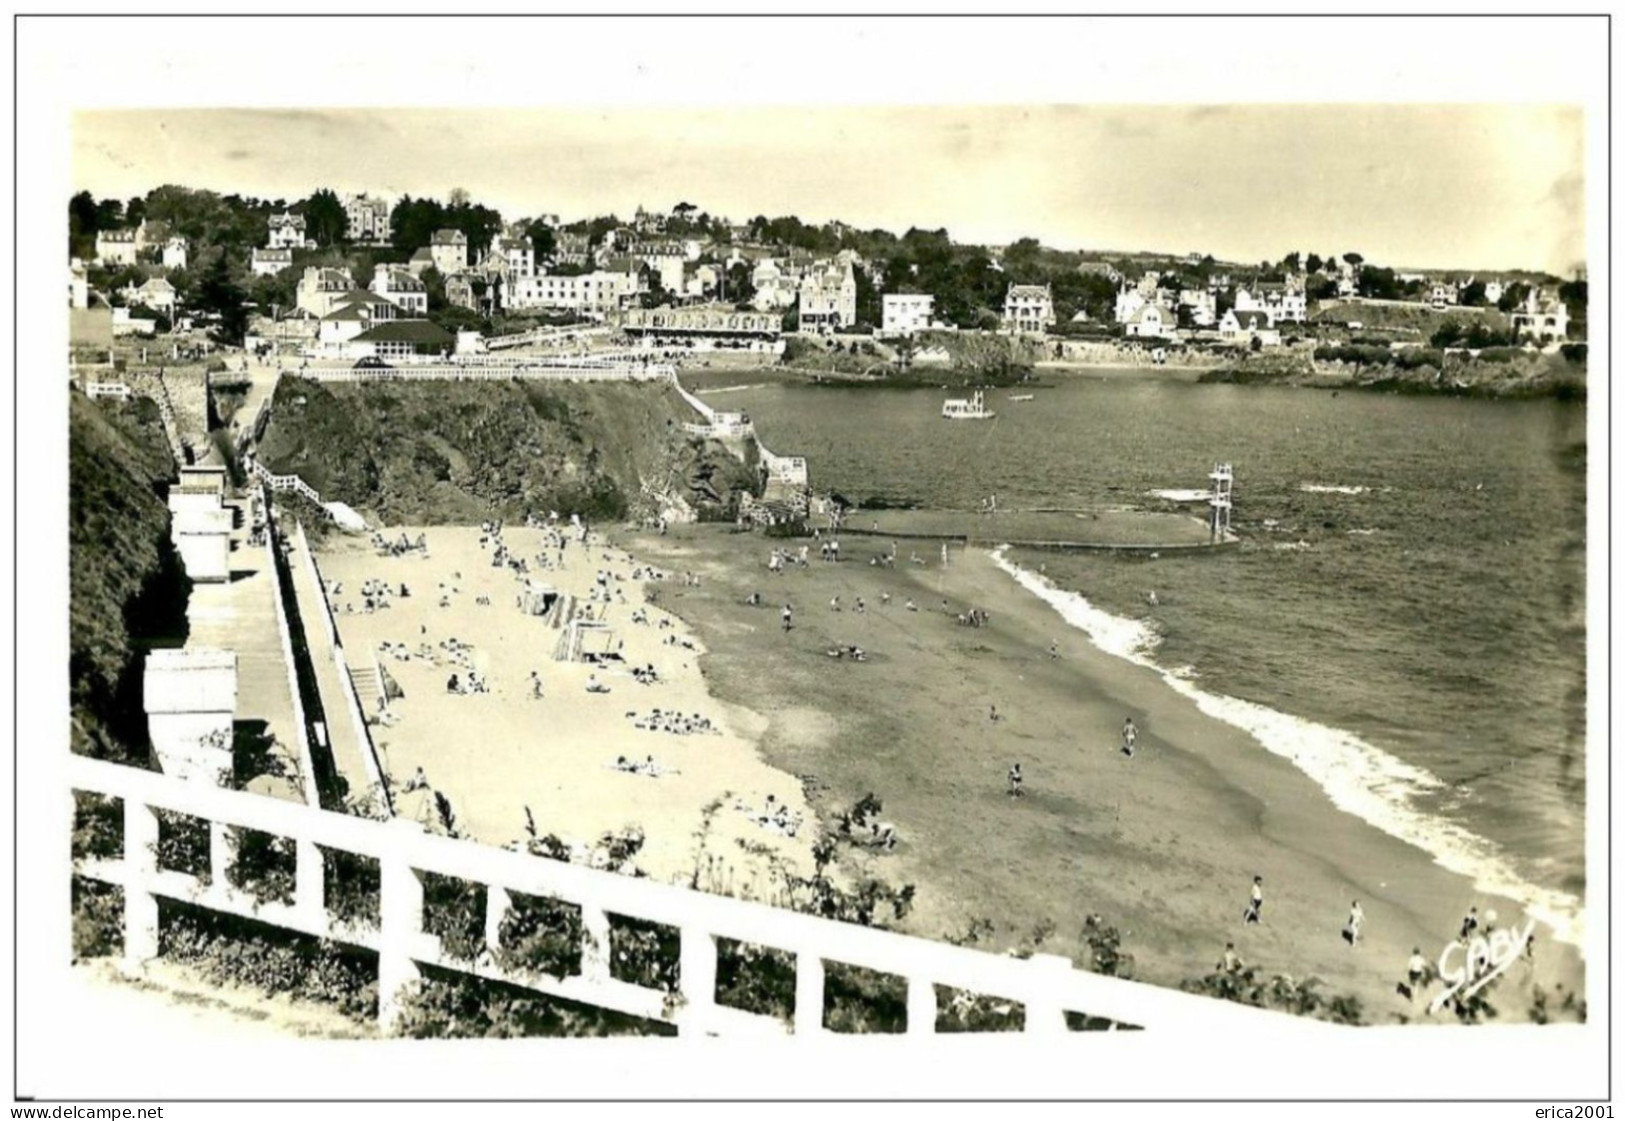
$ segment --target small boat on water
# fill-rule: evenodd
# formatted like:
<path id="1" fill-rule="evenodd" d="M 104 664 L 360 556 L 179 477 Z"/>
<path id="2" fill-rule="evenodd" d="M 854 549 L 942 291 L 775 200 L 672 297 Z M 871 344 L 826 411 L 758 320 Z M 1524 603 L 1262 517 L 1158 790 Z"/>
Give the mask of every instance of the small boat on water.
<path id="1" fill-rule="evenodd" d="M 978 390 L 968 399 L 948 399 L 943 403 L 941 416 L 946 419 L 974 420 L 991 419 L 997 414 L 985 407 L 983 391 Z"/>
<path id="2" fill-rule="evenodd" d="M 1013 402 L 1027 402 L 1035 399 L 1035 394 L 1012 394 L 1008 399 Z"/>

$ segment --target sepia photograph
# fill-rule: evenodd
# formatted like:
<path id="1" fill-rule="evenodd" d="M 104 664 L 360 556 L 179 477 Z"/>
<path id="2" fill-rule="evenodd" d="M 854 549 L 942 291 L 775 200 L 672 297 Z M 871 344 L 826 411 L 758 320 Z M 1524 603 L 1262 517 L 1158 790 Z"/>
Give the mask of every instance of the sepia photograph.
<path id="1" fill-rule="evenodd" d="M 16 221 L 26 276 L 67 267 L 70 294 L 25 323 L 34 377 L 17 379 L 22 481 L 59 551 L 37 596 L 22 576 L 18 614 L 52 636 L 19 681 L 18 849 L 51 917 L 18 944 L 18 998 L 146 1045 L 99 1075 L 100 1098 L 804 1098 L 1606 1098 L 1608 884 L 1606 426 L 1606 19 L 1361 21 L 1203 20 L 448 20 L 432 64 L 306 58 L 234 90 L 220 41 L 425 43 L 434 20 L 36 20 L 52 108 L 30 126 L 54 146 Z M 620 43 L 602 89 L 550 72 L 532 90 L 481 49 L 510 36 L 555 52 Z M 1441 97 L 1415 61 L 1466 33 L 1528 61 L 1516 88 L 1464 76 Z M 854 76 L 839 97 L 708 38 L 802 40 L 798 65 Z M 65 42 L 93 29 L 92 59 L 138 42 L 137 81 L 68 66 Z M 82 1101 L 57 1058 L 15 1071 L 19 1096 Z M 236 1079 L 233 1054 L 310 1055 L 307 1077 Z M 700 1082 L 705 1069 L 785 1070 L 823 1053 L 853 1058 L 781 1081 Z M 528 1055 L 578 1068 L 549 1085 L 472 1072 Z M 905 41 L 986 63 L 981 79 L 913 59 L 879 75 Z M 596 1074 L 637 1055 L 678 1073 L 637 1086 Z M 1113 63 L 1110 45 L 1165 37 L 1166 56 Z M 1353 60 L 1396 36 L 1395 83 Z M 1149 1072 L 1207 1048 L 1178 1089 Z M 1042 28 L 1054 44 L 1004 51 Z"/>

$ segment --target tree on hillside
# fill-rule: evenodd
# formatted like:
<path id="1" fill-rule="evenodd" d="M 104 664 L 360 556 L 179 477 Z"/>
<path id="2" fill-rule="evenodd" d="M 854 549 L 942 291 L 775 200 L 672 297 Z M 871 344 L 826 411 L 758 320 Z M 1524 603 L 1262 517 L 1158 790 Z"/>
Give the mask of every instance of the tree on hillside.
<path id="1" fill-rule="evenodd" d="M 425 286 L 428 305 L 428 311 L 431 315 L 449 305 L 446 294 L 444 277 L 437 268 L 431 266 L 420 274 L 419 279 Z"/>
<path id="2" fill-rule="evenodd" d="M 123 203 L 116 199 L 103 199 L 98 202 L 96 207 L 97 217 L 97 229 L 102 230 L 109 230 L 121 228 L 124 224 L 124 210 Z"/>
<path id="3" fill-rule="evenodd" d="M 544 222 L 538 220 L 530 223 L 527 229 L 527 234 L 530 239 L 537 261 L 551 260 L 556 250 L 556 235 L 552 228 Z"/>
<path id="4" fill-rule="evenodd" d="M 1318 254 L 1310 253 L 1305 263 L 1306 268 L 1309 273 L 1319 273 L 1324 263 L 1322 259 Z"/>
<path id="5" fill-rule="evenodd" d="M 752 279 L 752 268 L 747 262 L 739 261 L 726 268 L 724 297 L 734 303 L 737 308 L 748 308 L 756 296 L 756 288 Z"/>
<path id="6" fill-rule="evenodd" d="M 336 194 L 330 188 L 315 191 L 301 206 L 306 220 L 306 235 L 322 247 L 338 244 L 345 240 L 348 224 L 343 205 Z"/>
<path id="7" fill-rule="evenodd" d="M 1558 288 L 1558 296 L 1564 303 L 1570 316 L 1570 337 L 1577 339 L 1587 338 L 1588 281 L 1584 280 L 1576 280 L 1560 284 Z"/>
<path id="8" fill-rule="evenodd" d="M 1507 285 L 1497 305 L 1499 310 L 1505 313 L 1510 313 L 1520 306 L 1527 300 L 1530 288 L 1526 282 L 1518 281 Z"/>
<path id="9" fill-rule="evenodd" d="M 99 227 L 95 198 L 87 191 L 80 191 L 69 200 L 69 256 L 89 260 L 94 254 L 96 233 Z"/>
<path id="10" fill-rule="evenodd" d="M 199 309 L 220 315 L 219 333 L 222 341 L 230 345 L 240 345 L 245 334 L 248 317 L 245 293 L 232 277 L 226 255 L 222 253 L 217 256 L 199 284 L 196 302 Z"/>
<path id="11" fill-rule="evenodd" d="M 1280 264 L 1280 271 L 1287 272 L 1297 272 L 1302 259 L 1299 251 L 1292 251 L 1283 258 Z"/>
<path id="12" fill-rule="evenodd" d="M 856 323 L 878 329 L 882 322 L 882 302 L 880 293 L 867 271 L 863 269 L 853 269 L 856 288 L 856 299 L 855 303 Z"/>
<path id="13" fill-rule="evenodd" d="M 1486 301 L 1484 283 L 1476 280 L 1463 288 L 1459 295 L 1459 301 L 1462 306 L 1471 307 L 1483 307 Z"/>
<path id="14" fill-rule="evenodd" d="M 1361 254 L 1354 252 L 1349 252 L 1344 254 L 1342 259 L 1352 267 L 1358 270 L 1365 260 Z"/>

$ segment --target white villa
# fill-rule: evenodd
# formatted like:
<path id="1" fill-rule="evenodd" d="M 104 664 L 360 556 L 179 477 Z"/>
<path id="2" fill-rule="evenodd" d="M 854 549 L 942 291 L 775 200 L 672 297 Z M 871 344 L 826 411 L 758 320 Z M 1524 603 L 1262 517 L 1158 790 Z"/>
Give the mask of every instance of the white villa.
<path id="1" fill-rule="evenodd" d="M 881 331 L 883 335 L 908 337 L 931 326 L 934 309 L 934 295 L 919 293 L 893 293 L 882 296 L 882 324 Z"/>
<path id="2" fill-rule="evenodd" d="M 251 252 L 250 268 L 254 276 L 272 276 L 293 265 L 292 248 L 260 248 L 256 247 Z"/>
<path id="3" fill-rule="evenodd" d="M 407 270 L 395 267 L 382 267 L 377 270 L 369 287 L 370 291 L 396 305 L 405 316 L 417 318 L 426 317 L 428 313 L 428 297 L 426 285 Z"/>
<path id="4" fill-rule="evenodd" d="M 137 263 L 138 244 L 136 231 L 132 229 L 100 230 L 96 236 L 96 255 L 99 262 L 105 265 L 133 265 Z"/>
<path id="5" fill-rule="evenodd" d="M 267 249 L 289 250 L 306 247 L 306 223 L 304 214 L 285 212 L 280 214 L 272 215 L 268 221 L 268 234 Z"/>
<path id="6" fill-rule="evenodd" d="M 1012 284 L 1008 287 L 1003 309 L 1003 328 L 1013 333 L 1042 334 L 1055 323 L 1052 295 L 1049 285 L 1022 285 Z"/>
<path id="7" fill-rule="evenodd" d="M 1177 328 L 1177 316 L 1174 311 L 1158 303 L 1144 303 L 1134 314 L 1124 326 L 1125 335 L 1132 337 L 1162 339 L 1170 339 L 1175 337 Z"/>
<path id="8" fill-rule="evenodd" d="M 799 319 L 802 330 L 833 331 L 852 326 L 856 321 L 856 281 L 851 264 L 825 262 L 814 266 L 802 277 L 799 289 L 800 303 Z"/>
<path id="9" fill-rule="evenodd" d="M 428 249 L 433 266 L 444 276 L 467 269 L 469 262 L 469 249 L 467 236 L 463 231 L 455 229 L 441 229 L 433 233 Z"/>

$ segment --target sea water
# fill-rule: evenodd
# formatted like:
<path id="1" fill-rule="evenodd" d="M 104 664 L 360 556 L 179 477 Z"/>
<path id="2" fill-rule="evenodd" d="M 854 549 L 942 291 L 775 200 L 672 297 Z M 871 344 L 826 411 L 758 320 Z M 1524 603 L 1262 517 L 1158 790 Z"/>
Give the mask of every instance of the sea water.
<path id="1" fill-rule="evenodd" d="M 1553 402 L 1501 402 L 1198 384 L 1109 375 L 1060 377 L 1025 404 L 994 393 L 995 421 L 951 424 L 939 419 L 941 393 L 795 386 L 752 387 L 731 395 L 775 453 L 808 455 L 814 484 L 852 498 L 969 509 L 996 493 L 1000 508 L 1162 506 L 1157 494 L 1202 487 L 1215 460 L 1234 464 L 1236 549 L 1156 558 L 1004 550 L 999 563 L 1106 651 L 1152 666 L 1207 713 L 1248 731 L 1261 747 L 1291 760 L 1324 788 L 1334 804 L 1421 848 L 1488 891 L 1511 895 L 1567 941 L 1578 937 L 1584 893 L 1584 633 L 1585 406 Z"/>

